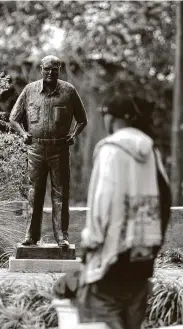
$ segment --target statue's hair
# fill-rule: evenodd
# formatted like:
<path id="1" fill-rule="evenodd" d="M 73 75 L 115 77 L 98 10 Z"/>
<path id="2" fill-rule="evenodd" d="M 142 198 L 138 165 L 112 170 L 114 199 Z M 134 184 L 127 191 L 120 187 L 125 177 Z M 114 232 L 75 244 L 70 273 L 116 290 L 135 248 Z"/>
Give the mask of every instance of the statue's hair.
<path id="1" fill-rule="evenodd" d="M 59 58 L 55 56 L 51 55 L 47 55 L 49 56 L 45 56 L 41 61 L 41 65 L 43 65 L 49 62 L 54 64 L 58 66 L 59 67 L 61 66 L 61 62 Z"/>

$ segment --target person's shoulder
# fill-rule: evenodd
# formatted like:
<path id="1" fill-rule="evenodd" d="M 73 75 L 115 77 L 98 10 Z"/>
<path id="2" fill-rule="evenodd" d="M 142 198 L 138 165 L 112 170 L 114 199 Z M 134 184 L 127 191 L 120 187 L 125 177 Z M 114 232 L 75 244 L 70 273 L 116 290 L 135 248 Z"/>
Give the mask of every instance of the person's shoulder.
<path id="1" fill-rule="evenodd" d="M 103 157 L 105 154 L 107 157 L 109 153 L 111 157 L 116 155 L 117 152 L 118 154 L 118 149 L 114 143 L 112 141 L 111 136 L 107 136 L 99 141 L 96 145 L 94 151 L 94 157 L 96 157 L 96 155 L 100 153 Z"/>
<path id="2" fill-rule="evenodd" d="M 104 138 L 97 143 L 96 148 L 98 148 L 98 149 L 102 147 L 102 148 L 106 147 L 105 148 L 113 149 L 117 151 L 120 144 L 119 141 L 120 143 L 121 134 L 120 132 L 120 137 L 119 135 L 116 139 L 116 133 L 113 134 L 108 136 Z"/>
<path id="3" fill-rule="evenodd" d="M 73 92 L 71 91 L 75 90 L 75 87 L 70 83 L 66 81 L 58 79 L 57 83 L 60 88 L 63 88 L 67 90 Z"/>
<path id="4" fill-rule="evenodd" d="M 102 139 L 96 144 L 95 149 L 97 149 L 97 150 L 104 146 L 105 145 L 108 138 L 109 137 L 106 137 Z"/>

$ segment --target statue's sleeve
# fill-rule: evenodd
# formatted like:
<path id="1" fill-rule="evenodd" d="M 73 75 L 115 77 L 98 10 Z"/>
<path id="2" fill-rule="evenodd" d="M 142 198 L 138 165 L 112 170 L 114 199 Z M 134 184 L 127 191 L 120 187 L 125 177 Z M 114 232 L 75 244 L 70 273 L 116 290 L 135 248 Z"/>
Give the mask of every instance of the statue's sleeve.
<path id="1" fill-rule="evenodd" d="M 27 88 L 25 87 L 19 96 L 15 104 L 14 105 L 10 115 L 10 120 L 16 121 L 20 123 L 22 123 L 22 121 L 25 115 L 26 107 L 26 92 Z"/>
<path id="2" fill-rule="evenodd" d="M 74 87 L 72 94 L 72 106 L 74 114 L 74 119 L 75 117 L 76 122 L 80 123 L 84 123 L 87 122 L 87 116 L 84 105 L 78 93 Z"/>

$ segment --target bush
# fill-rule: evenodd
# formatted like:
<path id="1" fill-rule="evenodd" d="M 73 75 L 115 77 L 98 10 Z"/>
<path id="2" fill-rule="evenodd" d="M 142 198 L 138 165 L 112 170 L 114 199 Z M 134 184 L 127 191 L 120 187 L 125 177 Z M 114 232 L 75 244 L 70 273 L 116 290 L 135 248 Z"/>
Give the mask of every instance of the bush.
<path id="1" fill-rule="evenodd" d="M 179 282 L 175 282 L 173 278 L 168 280 L 163 277 L 158 277 L 155 279 L 155 283 L 152 296 L 149 298 L 148 302 L 146 322 L 146 328 L 165 326 L 175 325 L 182 324 L 183 314 L 183 288 Z"/>
<path id="2" fill-rule="evenodd" d="M 170 267 L 175 266 L 179 267 L 183 265 L 183 249 L 181 248 L 172 248 L 165 251 L 161 251 L 158 255 L 157 259 L 156 260 L 156 264 L 155 264 L 157 267 L 172 266 Z"/>
<path id="3" fill-rule="evenodd" d="M 8 133 L 0 133 L 0 183 L 1 181 L 0 188 L 0 201 L 9 200 L 21 200 L 26 198 L 27 192 L 28 179 L 27 168 L 27 156 L 26 147 L 23 142 L 23 139 L 17 135 L 10 132 Z"/>
<path id="4" fill-rule="evenodd" d="M 167 249 L 166 257 L 168 258 L 169 262 L 176 264 L 183 263 L 183 250 L 180 248 L 173 248 L 168 250 Z"/>
<path id="5" fill-rule="evenodd" d="M 19 216 L 17 220 L 17 218 L 14 211 L 11 211 L 11 209 L 7 210 L 6 208 L 4 211 L 4 206 L 0 204 L 0 225 L 1 229 L 0 238 L 0 267 L 7 267 L 8 265 L 8 261 L 10 256 L 15 256 L 16 254 L 17 243 L 20 243 L 24 238 L 26 230 L 26 221 L 24 217 L 23 216 Z"/>
<path id="6" fill-rule="evenodd" d="M 0 285 L 0 328 L 13 329 L 44 329 L 58 326 L 57 315 L 55 309 L 51 306 L 51 302 L 53 298 L 52 287 L 53 287 L 54 279 L 52 278 L 51 282 L 46 282 L 46 285 L 42 286 L 34 281 L 31 281 L 25 285 L 21 285 L 11 281 L 6 281 Z"/>

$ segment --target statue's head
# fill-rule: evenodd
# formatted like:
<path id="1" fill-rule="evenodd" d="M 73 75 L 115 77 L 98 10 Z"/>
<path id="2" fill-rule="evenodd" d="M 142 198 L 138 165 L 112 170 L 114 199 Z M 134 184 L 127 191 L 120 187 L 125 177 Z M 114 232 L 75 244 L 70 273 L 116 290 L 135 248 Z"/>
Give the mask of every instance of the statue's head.
<path id="1" fill-rule="evenodd" d="M 49 55 L 45 57 L 41 60 L 41 72 L 44 83 L 45 82 L 49 84 L 55 84 L 59 76 L 61 64 L 60 59 L 55 56 Z"/>

